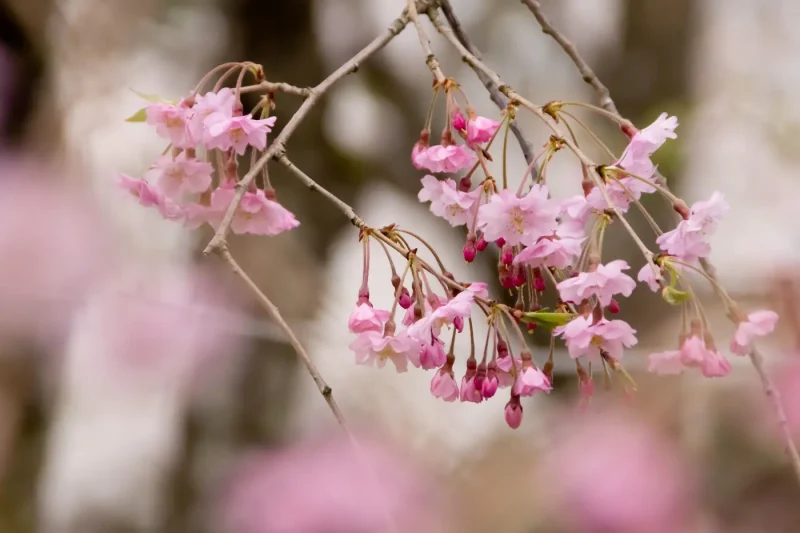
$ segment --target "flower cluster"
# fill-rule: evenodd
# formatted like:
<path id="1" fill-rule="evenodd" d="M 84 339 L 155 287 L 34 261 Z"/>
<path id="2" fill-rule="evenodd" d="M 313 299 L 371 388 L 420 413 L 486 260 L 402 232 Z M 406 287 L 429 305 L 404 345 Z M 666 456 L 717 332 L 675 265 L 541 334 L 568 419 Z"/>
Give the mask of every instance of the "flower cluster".
<path id="1" fill-rule="evenodd" d="M 141 179 L 122 174 L 118 178 L 118 185 L 137 199 L 142 206 L 155 208 L 164 219 L 182 221 L 188 228 L 197 228 L 206 223 L 216 228 L 221 222 L 234 197 L 238 176 L 238 156 L 244 155 L 249 148 L 255 151 L 264 151 L 267 145 L 267 135 L 275 123 L 275 117 L 257 119 L 251 114 L 244 115 L 237 93 L 227 87 L 204 95 L 192 94 L 175 103 L 158 101 L 149 104 L 144 111 L 145 122 L 155 128 L 157 134 L 170 142 L 167 153 L 158 159 Z M 268 184 L 263 190 L 252 186 L 245 193 L 230 225 L 233 233 L 248 233 L 260 235 L 276 235 L 300 225 L 293 214 L 276 201 L 275 191 Z"/>

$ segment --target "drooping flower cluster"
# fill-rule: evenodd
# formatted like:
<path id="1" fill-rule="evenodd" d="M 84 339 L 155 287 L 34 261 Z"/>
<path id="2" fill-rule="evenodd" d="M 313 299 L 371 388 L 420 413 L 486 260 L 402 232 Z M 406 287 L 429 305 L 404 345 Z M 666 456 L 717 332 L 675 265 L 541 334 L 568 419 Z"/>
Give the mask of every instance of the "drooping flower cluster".
<path id="1" fill-rule="evenodd" d="M 170 142 L 167 153 L 159 158 L 141 179 L 122 174 L 118 178 L 119 187 L 133 195 L 143 207 L 154 207 L 164 219 L 181 221 L 190 229 L 206 224 L 216 228 L 221 222 L 234 197 L 238 174 L 238 156 L 244 155 L 248 149 L 263 151 L 267 145 L 267 135 L 275 124 L 275 117 L 257 119 L 251 114 L 244 115 L 236 92 L 227 88 L 201 95 L 191 94 L 176 104 L 160 101 L 149 104 L 144 111 L 146 123 L 155 128 L 158 135 Z M 300 225 L 293 214 L 276 201 L 274 190 L 269 187 L 258 189 L 252 185 L 245 193 L 230 225 L 233 233 L 248 233 L 262 235 L 276 235 Z"/>

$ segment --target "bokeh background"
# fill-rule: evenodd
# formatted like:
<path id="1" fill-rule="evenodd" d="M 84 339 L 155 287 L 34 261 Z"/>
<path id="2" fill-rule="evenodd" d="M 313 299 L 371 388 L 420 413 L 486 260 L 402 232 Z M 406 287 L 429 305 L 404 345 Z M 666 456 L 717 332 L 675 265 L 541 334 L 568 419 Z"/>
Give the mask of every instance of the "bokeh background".
<path id="1" fill-rule="evenodd" d="M 678 317 L 646 290 L 623 302 L 623 315 L 639 331 L 640 345 L 625 358 L 640 387 L 633 399 L 599 388 L 594 416 L 573 420 L 577 380 L 569 365 L 560 366 L 553 394 L 527 400 L 523 426 L 514 432 L 503 423 L 503 395 L 478 405 L 444 404 L 428 394 L 429 374 L 355 366 L 345 324 L 360 284 L 360 249 L 353 227 L 319 196 L 309 194 L 276 165 L 271 176 L 283 203 L 297 214 L 301 228 L 275 238 L 234 237 L 231 252 L 301 335 L 362 443 L 355 455 L 279 331 L 215 259 L 200 254 L 211 233 L 174 226 L 118 194 L 112 177 L 119 171 L 140 175 L 165 146 L 149 127 L 123 122 L 143 104 L 132 90 L 178 99 L 214 64 L 237 59 L 261 63 L 269 80 L 313 87 L 400 15 L 403 0 L 1 0 L 0 5 L 0 297 L 0 532 L 309 532 L 384 531 L 390 514 L 398 531 L 625 532 L 797 532 L 800 491 L 782 451 L 754 373 L 743 359 L 727 379 L 657 378 L 644 374 L 646 354 L 677 345 Z M 715 237 L 713 255 L 720 279 L 747 309 L 769 307 L 783 314 L 780 330 L 763 346 L 794 423 L 800 421 L 796 295 L 800 237 L 797 133 L 800 129 L 800 3 L 789 0 L 545 0 L 542 6 L 608 85 L 622 114 L 643 127 L 664 111 L 680 117 L 679 141 L 670 141 L 657 155 L 660 171 L 690 204 L 721 189 L 733 209 Z M 430 78 L 413 28 L 409 29 L 327 94 L 291 139 L 287 153 L 306 173 L 352 205 L 372 227 L 395 222 L 427 236 L 460 279 L 484 279 L 492 263 L 467 265 L 459 258 L 464 236 L 429 214 L 416 198 L 420 176 L 408 158 L 429 106 Z M 458 16 L 489 64 L 531 101 L 595 100 L 574 67 L 518 1 L 451 0 Z M 498 115 L 475 76 L 428 24 L 433 46 L 447 75 L 457 79 L 480 114 Z M 549 171 L 558 196 L 577 193 L 576 169 L 570 158 L 557 158 Z M 612 230 L 605 246 L 638 269 L 642 263 L 626 234 Z M 374 260 L 371 287 L 375 303 L 391 299 L 388 266 Z M 733 330 L 709 292 L 706 303 L 721 347 Z M 547 131 L 521 112 L 520 125 L 535 147 L 547 142 Z M 625 140 L 614 127 L 585 117 L 617 151 Z M 277 95 L 278 125 L 286 122 L 299 103 L 290 96 Z M 517 146 L 510 142 L 510 175 L 520 177 L 526 166 Z M 646 203 L 659 221 L 669 224 L 670 210 L 656 201 Z M 662 519 L 659 526 L 630 517 L 637 513 Z M 647 237 L 647 225 L 632 212 L 633 223 Z M 219 335 L 208 339 L 205 324 L 211 322 Z"/>

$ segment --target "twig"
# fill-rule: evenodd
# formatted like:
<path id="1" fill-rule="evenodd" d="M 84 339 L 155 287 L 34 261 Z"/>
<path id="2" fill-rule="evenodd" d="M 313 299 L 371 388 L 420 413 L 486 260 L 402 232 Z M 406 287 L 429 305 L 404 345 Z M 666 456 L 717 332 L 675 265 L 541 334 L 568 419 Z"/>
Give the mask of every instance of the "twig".
<path id="1" fill-rule="evenodd" d="M 440 0 L 440 5 L 443 13 L 458 40 L 476 57 L 480 59 L 481 55 L 480 51 L 471 41 L 463 28 L 452 7 L 449 0 Z M 505 110 L 509 102 L 499 90 L 497 85 L 484 72 L 477 72 L 478 78 L 485 87 L 491 99 L 499 109 Z M 510 121 L 510 127 L 517 140 L 526 161 L 529 166 L 534 162 L 534 156 L 531 147 L 531 143 L 525 138 L 516 121 L 517 120 Z M 433 18 L 437 16 L 436 10 L 432 8 L 428 10 L 428 17 Z"/>
<path id="2" fill-rule="evenodd" d="M 539 0 L 521 0 L 522 3 L 527 6 L 539 23 L 543 32 L 552 37 L 572 60 L 578 69 L 584 81 L 594 89 L 598 96 L 600 105 L 605 109 L 623 120 L 619 113 L 607 87 L 601 82 L 596 74 L 579 54 L 573 43 L 553 27 L 543 13 Z"/>
<path id="3" fill-rule="evenodd" d="M 227 245 L 223 245 L 218 253 L 234 272 L 243 280 L 256 296 L 259 302 L 279 327 L 287 336 L 292 346 L 314 381 L 320 393 L 324 398 L 337 421 L 348 434 L 350 434 L 342 414 L 333 396 L 331 387 L 324 380 L 306 351 L 292 330 L 282 317 L 278 309 L 241 268 L 227 249 Z"/>
<path id="4" fill-rule="evenodd" d="M 278 161 L 284 165 L 303 183 L 312 191 L 317 192 L 334 204 L 348 219 L 352 224 L 362 230 L 366 226 L 362 219 L 356 214 L 351 206 L 343 201 L 316 182 L 291 162 L 283 152 L 275 156 Z"/>
<path id="5" fill-rule="evenodd" d="M 273 82 L 264 81 L 257 84 L 245 86 L 241 87 L 240 93 L 244 94 L 245 93 L 260 92 L 273 93 L 279 92 L 299 96 L 305 98 L 309 97 L 312 93 L 312 89 L 298 87 L 282 82 L 277 83 Z"/>
<path id="6" fill-rule="evenodd" d="M 416 0 L 407 0 L 407 9 L 408 17 L 415 27 L 422 48 L 426 56 L 424 61 L 433 75 L 437 86 L 442 86 L 446 83 L 446 78 L 441 70 L 439 63 L 431 49 L 429 39 L 424 28 L 419 20 L 416 3 Z"/>
<path id="7" fill-rule="evenodd" d="M 619 114 L 607 88 L 582 58 L 575 47 L 566 37 L 553 27 L 542 13 L 540 3 L 536 0 L 521 0 L 531 11 L 536 18 L 545 33 L 554 38 L 577 67 L 586 82 L 594 88 L 598 95 L 603 108 L 625 120 Z M 800 456 L 788 427 L 785 412 L 778 392 L 771 379 L 765 369 L 764 357 L 754 348 L 749 355 L 750 360 L 760 379 L 763 391 L 772 405 L 781 430 L 786 453 L 789 458 L 798 480 L 800 482 Z M 726 293 L 723 301 L 728 309 L 729 318 L 735 323 L 739 320 L 739 313 L 735 303 Z M 716 269 L 708 259 L 701 259 L 701 266 L 711 280 L 716 283 Z M 667 190 L 666 183 L 662 178 L 661 185 Z M 715 288 L 720 286 L 716 284 Z"/>
<path id="8" fill-rule="evenodd" d="M 308 89 L 308 96 L 267 150 L 236 186 L 236 192 L 214 236 L 204 250 L 205 255 L 213 252 L 220 253 L 224 247 L 231 223 L 245 193 L 252 182 L 269 160 L 285 151 L 285 144 L 299 125 L 322 95 L 341 79 L 357 70 L 360 64 L 386 45 L 405 28 L 408 22 L 408 16 L 405 11 L 401 16 L 394 20 L 386 30 L 314 88 Z"/>

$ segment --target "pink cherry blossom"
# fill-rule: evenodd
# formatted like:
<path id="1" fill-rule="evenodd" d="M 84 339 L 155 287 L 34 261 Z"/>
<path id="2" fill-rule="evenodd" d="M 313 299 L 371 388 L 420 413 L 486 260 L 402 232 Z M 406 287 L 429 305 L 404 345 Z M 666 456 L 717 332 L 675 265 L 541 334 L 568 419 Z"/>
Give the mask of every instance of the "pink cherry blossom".
<path id="1" fill-rule="evenodd" d="M 139 200 L 140 205 L 147 207 L 155 207 L 164 219 L 177 219 L 183 216 L 183 209 L 170 199 L 165 197 L 153 187 L 145 180 L 131 177 L 125 174 L 119 174 L 117 178 L 117 184 L 124 190 Z"/>
<path id="2" fill-rule="evenodd" d="M 594 272 L 581 272 L 575 277 L 564 280 L 557 285 L 561 299 L 567 302 L 579 303 L 591 296 L 596 296 L 603 307 L 609 305 L 613 296 L 622 293 L 625 297 L 630 296 L 637 283 L 629 276 L 621 272 L 630 268 L 625 260 L 615 260 L 603 265 L 598 265 Z"/>
<path id="3" fill-rule="evenodd" d="M 392 361 L 398 372 L 406 372 L 409 358 L 417 358 L 419 353 L 419 342 L 409 337 L 403 332 L 393 335 L 384 336 L 380 331 L 369 330 L 358 334 L 357 338 L 351 343 L 350 348 L 355 352 L 357 364 L 372 365 L 382 368 L 388 360 Z"/>
<path id="4" fill-rule="evenodd" d="M 187 157 L 186 152 L 182 152 L 174 160 L 170 155 L 161 156 L 152 167 L 147 176 L 166 197 L 176 201 L 181 200 L 184 194 L 201 193 L 207 190 L 211 184 L 213 167 L 210 163 Z"/>
<path id="5" fill-rule="evenodd" d="M 412 160 L 417 168 L 423 168 L 433 172 L 438 172 L 451 173 L 470 168 L 476 163 L 477 157 L 474 152 L 463 146 L 457 145 L 433 145 L 415 154 L 412 151 Z"/>
<path id="6" fill-rule="evenodd" d="M 523 369 L 518 377 L 514 386 L 514 394 L 521 396 L 532 396 L 536 391 L 548 392 L 552 389 L 550 381 L 544 373 L 539 369 L 532 365 L 528 361 L 528 364 L 523 363 Z"/>
<path id="7" fill-rule="evenodd" d="M 641 130 L 634 135 L 619 161 L 615 165 L 644 178 L 650 178 L 656 169 L 649 158 L 669 139 L 678 138 L 674 131 L 678 125 L 677 117 L 669 117 L 666 113 L 662 113 L 651 125 Z"/>
<path id="8" fill-rule="evenodd" d="M 173 146 L 179 148 L 193 148 L 195 144 L 190 133 L 188 124 L 187 122 L 191 112 L 188 108 L 170 103 L 163 103 L 159 102 L 148 105 L 146 109 L 146 123 L 150 125 L 155 126 L 157 134 L 162 138 L 169 139 Z"/>
<path id="9" fill-rule="evenodd" d="M 348 328 L 350 332 L 358 334 L 367 331 L 382 331 L 384 323 L 389 319 L 390 313 L 385 310 L 375 309 L 370 305 L 366 303 L 362 303 L 354 308 L 348 320 Z"/>
<path id="10" fill-rule="evenodd" d="M 467 125 L 467 142 L 470 144 L 479 144 L 487 142 L 492 138 L 500 126 L 500 122 L 484 117 L 479 116 L 474 119 L 470 120 Z"/>
<path id="11" fill-rule="evenodd" d="M 521 358 L 514 356 L 512 359 L 512 356 L 506 353 L 506 355 L 500 356 L 496 359 L 496 365 L 498 381 L 500 387 L 508 387 L 515 384 L 515 374 L 521 372 L 523 363 Z"/>
<path id="12" fill-rule="evenodd" d="M 618 360 L 622 357 L 623 348 L 630 348 L 638 342 L 635 336 L 636 331 L 625 322 L 621 320 L 612 320 L 602 319 L 593 325 L 591 317 L 578 316 L 565 325 L 555 328 L 554 333 L 565 340 L 570 355 L 574 360 L 585 355 L 591 360 L 599 360 L 601 349 L 612 358 Z"/>
<path id="13" fill-rule="evenodd" d="M 431 381 L 430 390 L 432 395 L 437 398 L 440 398 L 447 402 L 453 402 L 459 398 L 459 389 L 454 377 L 453 371 L 451 365 L 445 365 L 435 373 Z"/>
<path id="14" fill-rule="evenodd" d="M 496 364 L 490 362 L 488 366 L 487 375 L 481 385 L 481 392 L 483 397 L 487 399 L 492 397 L 495 395 L 499 385 L 499 381 Z"/>
<path id="15" fill-rule="evenodd" d="M 559 208 L 559 213 L 560 223 L 557 230 L 557 234 L 563 238 L 584 238 L 586 234 L 586 225 L 589 219 L 592 215 L 592 207 L 587 201 L 585 195 L 575 195 L 561 202 Z"/>
<path id="16" fill-rule="evenodd" d="M 465 375 L 462 379 L 460 394 L 460 401 L 463 402 L 479 403 L 483 401 L 482 388 L 477 387 L 475 381 L 476 377 L 474 373 L 470 376 Z"/>
<path id="17" fill-rule="evenodd" d="M 430 337 L 437 335 L 444 325 L 454 324 L 459 331 L 463 325 L 463 319 L 470 316 L 475 297 L 487 298 L 488 292 L 487 285 L 483 283 L 472 283 L 468 288 L 427 314 L 426 316 L 410 325 L 407 331 L 410 336 L 421 342 L 429 342 Z M 462 321 L 459 326 L 459 319 Z"/>
<path id="18" fill-rule="evenodd" d="M 520 403 L 520 399 L 518 395 L 512 395 L 510 400 L 506 405 L 504 412 L 505 420 L 508 426 L 513 429 L 517 429 L 521 424 L 523 416 L 523 409 Z"/>
<path id="19" fill-rule="evenodd" d="M 452 124 L 453 128 L 459 131 L 463 131 L 467 129 L 467 122 L 464 116 L 460 111 L 456 111 L 453 115 Z"/>
<path id="20" fill-rule="evenodd" d="M 519 244 L 532 245 L 541 237 L 552 234 L 557 228 L 558 205 L 548 197 L 548 190 L 546 186 L 536 184 L 525 196 L 519 197 L 511 190 L 505 189 L 492 196 L 489 202 L 481 206 L 478 211 L 477 227 L 482 230 L 486 240 L 492 241 L 502 238 L 506 244 L 513 245 Z"/>
<path id="21" fill-rule="evenodd" d="M 584 238 L 577 239 L 573 238 L 552 239 L 546 238 L 541 238 L 534 244 L 523 249 L 513 260 L 513 264 L 524 264 L 531 267 L 539 267 L 543 266 L 563 269 L 572 264 L 581 252 Z"/>
<path id="22" fill-rule="evenodd" d="M 236 98 L 234 92 L 229 88 L 223 88 L 216 92 L 209 92 L 204 95 L 199 95 L 195 96 L 195 103 L 191 110 L 191 116 L 189 124 L 190 135 L 194 142 L 205 144 L 211 139 L 207 129 L 209 117 L 213 117 L 213 121 L 219 121 L 223 119 L 232 117 Z"/>
<path id="23" fill-rule="evenodd" d="M 260 151 L 266 148 L 268 134 L 275 123 L 276 117 L 271 117 L 264 119 L 254 119 L 251 115 L 227 117 L 217 114 L 213 114 L 206 119 L 207 137 L 205 144 L 208 149 L 217 148 L 223 150 L 234 149 L 239 155 L 243 155 L 249 145 Z"/>
<path id="24" fill-rule="evenodd" d="M 656 278 L 654 267 L 651 263 L 646 263 L 640 270 L 637 275 L 637 280 L 647 284 L 651 291 L 656 292 L 660 290 L 660 287 Z"/>
<path id="25" fill-rule="evenodd" d="M 427 370 L 438 368 L 444 365 L 446 361 L 446 355 L 444 349 L 444 342 L 437 337 L 432 337 L 431 342 L 423 343 L 419 355 L 419 366 L 424 369 Z"/>
<path id="26" fill-rule="evenodd" d="M 246 192 L 231 224 L 231 229 L 234 233 L 241 234 L 247 233 L 261 235 L 273 236 L 292 229 L 300 225 L 293 214 L 277 202 L 266 198 L 263 190 L 259 189 L 254 192 Z M 211 199 L 211 210 L 218 213 L 224 213 L 233 199 L 235 192 L 232 187 L 220 187 L 213 192 Z M 209 222 L 214 226 L 218 225 L 219 221 L 213 220 Z"/>
<path id="27" fill-rule="evenodd" d="M 730 373 L 731 367 L 726 358 L 715 349 L 709 348 L 703 339 L 696 335 L 692 335 L 683 342 L 680 349 L 651 354 L 649 358 L 649 371 L 662 375 L 671 374 L 680 374 L 687 368 L 698 368 L 705 377 L 724 377 Z"/>
<path id="28" fill-rule="evenodd" d="M 421 202 L 431 202 L 430 210 L 435 215 L 445 219 L 454 227 L 470 223 L 475 219 L 482 190 L 478 188 L 470 192 L 459 191 L 454 180 L 450 179 L 441 181 L 431 175 L 426 175 L 421 180 L 423 187 L 417 195 Z"/>
<path id="29" fill-rule="evenodd" d="M 710 254 L 711 248 L 707 239 L 716 232 L 719 220 L 729 211 L 729 206 L 720 192 L 715 192 L 709 200 L 696 202 L 691 209 L 689 218 L 680 222 L 676 228 L 659 236 L 656 241 L 660 248 L 669 254 L 678 257 L 687 262 L 693 262 L 700 258 L 706 257 Z"/>
<path id="30" fill-rule="evenodd" d="M 730 347 L 732 352 L 738 355 L 747 355 L 751 350 L 753 341 L 758 337 L 765 336 L 771 333 L 774 329 L 779 317 L 775 312 L 767 310 L 761 310 L 749 314 L 746 320 L 739 323 Z"/>

